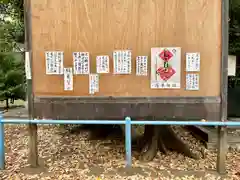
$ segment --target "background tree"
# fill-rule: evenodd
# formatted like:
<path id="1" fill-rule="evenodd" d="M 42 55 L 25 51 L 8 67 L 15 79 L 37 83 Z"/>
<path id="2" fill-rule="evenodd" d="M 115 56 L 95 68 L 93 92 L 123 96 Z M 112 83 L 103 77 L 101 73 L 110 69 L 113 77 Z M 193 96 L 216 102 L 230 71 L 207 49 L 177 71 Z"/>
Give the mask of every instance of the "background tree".
<path id="1" fill-rule="evenodd" d="M 20 99 L 24 100 L 25 98 L 25 89 L 24 72 L 23 67 L 22 69 L 23 64 L 22 60 L 15 57 L 14 54 L 10 53 L 0 53 L 0 100 L 5 100 L 6 102 L 6 107 L 8 110 L 9 106 L 9 101 L 10 99 L 13 104 L 15 99 Z"/>
<path id="2" fill-rule="evenodd" d="M 20 3 L 23 1 L 10 1 L 0 0 L 0 7 L 0 100 L 6 100 L 6 108 L 9 108 L 9 98 L 13 104 L 15 99 L 25 99 L 25 82 L 24 71 L 23 50 L 21 47 L 24 41 L 24 34 L 23 11 L 23 4 Z"/>
<path id="3" fill-rule="evenodd" d="M 15 43 L 19 43 L 23 44 L 24 42 L 24 11 L 23 0 L 0 0 L 0 20 L 2 24 L 9 24 L 12 26 L 9 26 L 6 33 L 7 33 L 9 38 L 13 40 L 14 40 Z"/>

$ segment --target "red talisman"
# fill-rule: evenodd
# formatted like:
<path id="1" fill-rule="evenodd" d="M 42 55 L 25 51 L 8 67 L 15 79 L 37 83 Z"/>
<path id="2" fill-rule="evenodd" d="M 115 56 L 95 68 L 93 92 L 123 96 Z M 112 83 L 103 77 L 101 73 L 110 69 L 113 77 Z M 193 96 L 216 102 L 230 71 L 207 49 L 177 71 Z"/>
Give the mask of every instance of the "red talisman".
<path id="1" fill-rule="evenodd" d="M 162 80 L 166 81 L 172 77 L 176 72 L 171 66 L 169 63 L 169 62 L 173 56 L 173 55 L 169 50 L 166 50 L 162 51 L 159 55 L 159 56 L 164 62 L 164 66 L 157 69 L 156 73 L 159 75 Z"/>

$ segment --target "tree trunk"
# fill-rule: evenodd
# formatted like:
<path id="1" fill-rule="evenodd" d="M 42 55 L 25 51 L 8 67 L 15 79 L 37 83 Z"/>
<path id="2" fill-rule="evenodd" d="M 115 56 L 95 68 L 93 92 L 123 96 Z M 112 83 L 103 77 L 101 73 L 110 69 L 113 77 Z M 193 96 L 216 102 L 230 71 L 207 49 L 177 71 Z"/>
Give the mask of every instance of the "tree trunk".
<path id="1" fill-rule="evenodd" d="M 132 141 L 137 141 L 137 140 L 140 136 L 140 135 L 137 131 L 132 125 L 131 128 L 131 135 Z M 122 131 L 124 138 L 125 136 L 125 125 L 119 125 Z"/>
<path id="2" fill-rule="evenodd" d="M 14 98 L 11 98 L 11 104 L 14 104 Z"/>
<path id="3" fill-rule="evenodd" d="M 9 99 L 8 98 L 4 101 L 6 101 L 6 109 L 9 109 Z"/>
<path id="4" fill-rule="evenodd" d="M 149 125 L 145 125 L 144 137 L 143 142 L 144 142 L 144 146 L 141 151 L 141 153 L 139 159 L 146 162 L 151 161 L 152 161 L 157 154 L 158 150 L 158 146 L 159 132 L 159 126 Z"/>

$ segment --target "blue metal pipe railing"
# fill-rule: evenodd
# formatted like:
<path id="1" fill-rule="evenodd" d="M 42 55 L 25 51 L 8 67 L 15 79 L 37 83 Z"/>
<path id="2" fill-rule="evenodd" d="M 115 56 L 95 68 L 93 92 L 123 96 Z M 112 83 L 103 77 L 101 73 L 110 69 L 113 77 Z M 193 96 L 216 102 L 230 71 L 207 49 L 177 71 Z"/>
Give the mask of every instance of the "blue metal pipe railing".
<path id="1" fill-rule="evenodd" d="M 4 119 L 0 120 L 0 123 L 9 124 L 98 124 L 109 125 L 114 124 L 121 125 L 126 124 L 126 118 L 130 118 L 130 124 L 133 125 L 133 124 L 138 125 L 176 125 L 195 126 L 240 126 L 240 122 L 232 121 L 217 122 L 215 121 L 161 121 L 163 120 L 150 121 L 144 120 L 146 121 L 137 121 L 133 120 L 133 122 L 130 117 L 126 117 L 125 120 L 77 120 L 44 120 L 46 119 L 40 120 L 18 119 Z"/>
<path id="2" fill-rule="evenodd" d="M 158 120 L 154 121 L 131 121 L 131 117 L 126 117 L 125 120 L 115 121 L 117 120 L 40 120 L 18 119 L 3 119 L 2 115 L 0 113 L 0 169 L 4 169 L 5 160 L 4 141 L 4 124 L 103 124 L 107 125 L 114 124 L 125 124 L 125 138 L 126 160 L 126 165 L 127 167 L 131 167 L 132 162 L 131 145 L 131 126 L 132 124 L 143 125 L 183 125 L 208 126 L 240 126 L 240 122 L 233 122 L 227 121 L 223 122 L 205 121 L 162 121 Z"/>
<path id="3" fill-rule="evenodd" d="M 122 120 L 119 121 L 115 120 L 44 120 L 46 119 L 40 120 L 36 120 L 22 119 L 16 120 L 18 119 L 2 119 L 1 121 L 0 119 L 0 123 L 11 124 L 102 124 L 107 125 L 116 124 L 121 125 L 126 123 L 126 121 Z"/>

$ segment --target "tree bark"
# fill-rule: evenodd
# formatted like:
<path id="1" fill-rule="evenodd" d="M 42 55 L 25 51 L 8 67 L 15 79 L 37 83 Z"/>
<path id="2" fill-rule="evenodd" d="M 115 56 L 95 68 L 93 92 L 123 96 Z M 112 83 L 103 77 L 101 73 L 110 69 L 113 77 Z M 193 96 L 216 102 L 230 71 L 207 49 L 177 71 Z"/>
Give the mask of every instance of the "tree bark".
<path id="1" fill-rule="evenodd" d="M 168 149 L 172 151 L 175 151 L 191 158 L 198 159 L 199 159 L 199 157 L 191 151 L 189 145 L 188 145 L 182 140 L 181 139 L 174 131 L 171 126 L 170 126 L 164 125 L 166 126 L 161 126 L 159 127 L 159 131 L 162 143 L 161 142 L 161 146 L 165 146 L 167 150 Z"/>
<path id="2" fill-rule="evenodd" d="M 143 139 L 140 141 L 144 144 L 139 157 L 139 160 L 147 162 L 153 160 L 154 158 L 157 154 L 158 150 L 165 154 L 167 154 L 168 150 L 173 151 L 175 151 L 191 158 L 198 159 L 199 159 L 199 157 L 191 151 L 189 146 L 175 133 L 171 126 L 170 126 L 145 125 L 145 130 Z"/>
<path id="3" fill-rule="evenodd" d="M 165 154 L 167 154 L 167 148 L 165 144 L 164 145 L 164 141 L 159 131 L 160 136 L 159 134 L 158 145 L 159 151 L 160 151 Z"/>
<path id="4" fill-rule="evenodd" d="M 9 99 L 8 98 L 4 101 L 6 101 L 6 109 L 9 109 Z"/>
<path id="5" fill-rule="evenodd" d="M 131 128 L 131 135 L 132 141 L 137 141 L 137 140 L 140 136 L 140 135 L 137 131 L 132 125 Z M 119 127 L 121 128 L 124 138 L 125 136 L 125 125 L 119 125 Z"/>
<path id="6" fill-rule="evenodd" d="M 11 104 L 14 104 L 14 98 L 11 98 Z"/>
<path id="7" fill-rule="evenodd" d="M 158 126 L 149 125 L 145 125 L 144 137 L 143 141 L 144 145 L 141 151 L 139 158 L 142 161 L 146 161 L 144 162 L 152 161 L 157 154 L 158 150 L 158 146 L 159 132 Z"/>

